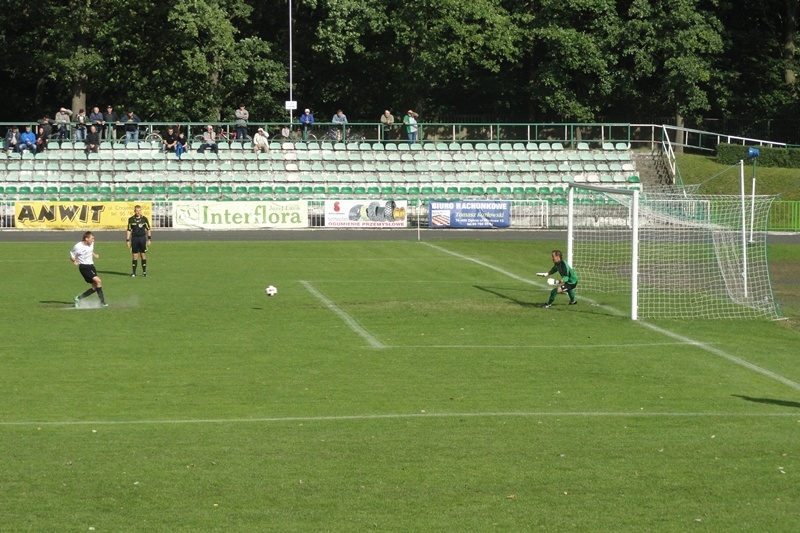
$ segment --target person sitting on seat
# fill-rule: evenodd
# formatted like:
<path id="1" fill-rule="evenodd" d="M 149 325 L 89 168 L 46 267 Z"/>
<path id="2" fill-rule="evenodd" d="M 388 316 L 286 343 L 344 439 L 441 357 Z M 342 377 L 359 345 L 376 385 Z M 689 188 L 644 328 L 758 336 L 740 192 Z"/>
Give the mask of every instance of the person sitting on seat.
<path id="1" fill-rule="evenodd" d="M 269 134 L 265 131 L 263 127 L 259 127 L 253 139 L 253 151 L 257 154 L 262 151 L 269 152 Z"/>
<path id="2" fill-rule="evenodd" d="M 207 125 L 207 131 L 203 135 L 203 141 L 198 149 L 198 153 L 202 153 L 209 148 L 214 154 L 218 154 L 218 146 L 216 142 L 216 135 L 213 129 L 213 126 Z"/>
<path id="3" fill-rule="evenodd" d="M 35 155 L 37 150 L 37 139 L 36 134 L 32 131 L 30 125 L 26 125 L 25 130 L 20 136 L 20 141 L 17 150 L 21 155 L 27 148 L 30 152 Z"/>

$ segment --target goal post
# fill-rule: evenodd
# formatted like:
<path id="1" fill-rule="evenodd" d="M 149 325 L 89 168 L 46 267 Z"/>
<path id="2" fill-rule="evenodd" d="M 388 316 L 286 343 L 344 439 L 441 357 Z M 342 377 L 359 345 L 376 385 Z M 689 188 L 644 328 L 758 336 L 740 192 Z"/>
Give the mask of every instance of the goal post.
<path id="1" fill-rule="evenodd" d="M 777 318 L 779 314 L 772 289 L 767 254 L 767 225 L 772 196 L 754 197 L 749 206 L 736 196 L 713 196 L 690 194 L 645 193 L 637 190 L 583 184 L 569 187 L 567 260 L 579 273 L 583 290 L 605 293 L 629 293 L 631 306 L 631 319 L 650 318 Z"/>

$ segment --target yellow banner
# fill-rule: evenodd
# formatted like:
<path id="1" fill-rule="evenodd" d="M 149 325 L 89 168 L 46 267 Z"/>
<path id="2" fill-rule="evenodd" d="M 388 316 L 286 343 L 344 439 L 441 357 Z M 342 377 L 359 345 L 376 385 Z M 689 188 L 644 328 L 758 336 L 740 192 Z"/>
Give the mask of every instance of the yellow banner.
<path id="1" fill-rule="evenodd" d="M 15 201 L 15 228 L 20 229 L 62 229 L 66 230 L 81 229 L 91 230 L 98 229 L 115 229 L 126 230 L 128 218 L 134 215 L 134 207 L 139 204 L 142 208 L 142 214 L 150 219 L 152 225 L 152 204 L 148 202 L 58 202 L 36 201 Z"/>

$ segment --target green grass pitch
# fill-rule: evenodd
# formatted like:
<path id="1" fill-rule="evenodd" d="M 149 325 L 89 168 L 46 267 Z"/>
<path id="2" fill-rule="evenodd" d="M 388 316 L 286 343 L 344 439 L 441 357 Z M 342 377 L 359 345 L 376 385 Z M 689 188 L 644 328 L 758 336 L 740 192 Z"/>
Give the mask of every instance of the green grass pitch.
<path id="1" fill-rule="evenodd" d="M 629 321 L 626 296 L 578 292 L 579 306 L 567 306 L 563 295 L 552 309 L 542 309 L 549 287 L 533 273 L 550 268 L 549 251 L 563 243 L 475 240 L 420 242 L 156 242 L 148 257 L 148 278 L 130 278 L 130 255 L 116 234 L 97 233 L 98 266 L 110 308 L 72 309 L 72 298 L 87 287 L 67 257 L 73 243 L 0 243 L 2 278 L 0 381 L 0 531 L 69 531 L 332 531 L 430 532 L 505 531 L 796 531 L 800 520 L 800 333 L 797 277 L 800 247 L 771 246 L 773 280 L 788 321 Z M 268 299 L 263 288 L 276 285 L 280 294 Z"/>

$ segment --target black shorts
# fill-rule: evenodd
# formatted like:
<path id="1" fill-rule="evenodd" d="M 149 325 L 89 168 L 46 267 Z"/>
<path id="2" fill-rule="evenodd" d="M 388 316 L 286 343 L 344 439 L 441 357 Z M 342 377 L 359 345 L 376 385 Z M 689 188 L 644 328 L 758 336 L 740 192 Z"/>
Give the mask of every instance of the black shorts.
<path id="1" fill-rule="evenodd" d="M 131 239 L 131 253 L 146 253 L 147 249 L 147 237 L 135 237 Z"/>
<path id="2" fill-rule="evenodd" d="M 573 290 L 576 288 L 577 284 L 577 281 L 575 284 L 565 283 L 562 286 L 562 290 L 566 292 L 566 291 Z"/>
<path id="3" fill-rule="evenodd" d="M 93 264 L 79 264 L 79 270 L 84 279 L 88 283 L 93 283 L 93 278 L 97 277 L 97 273 Z"/>

